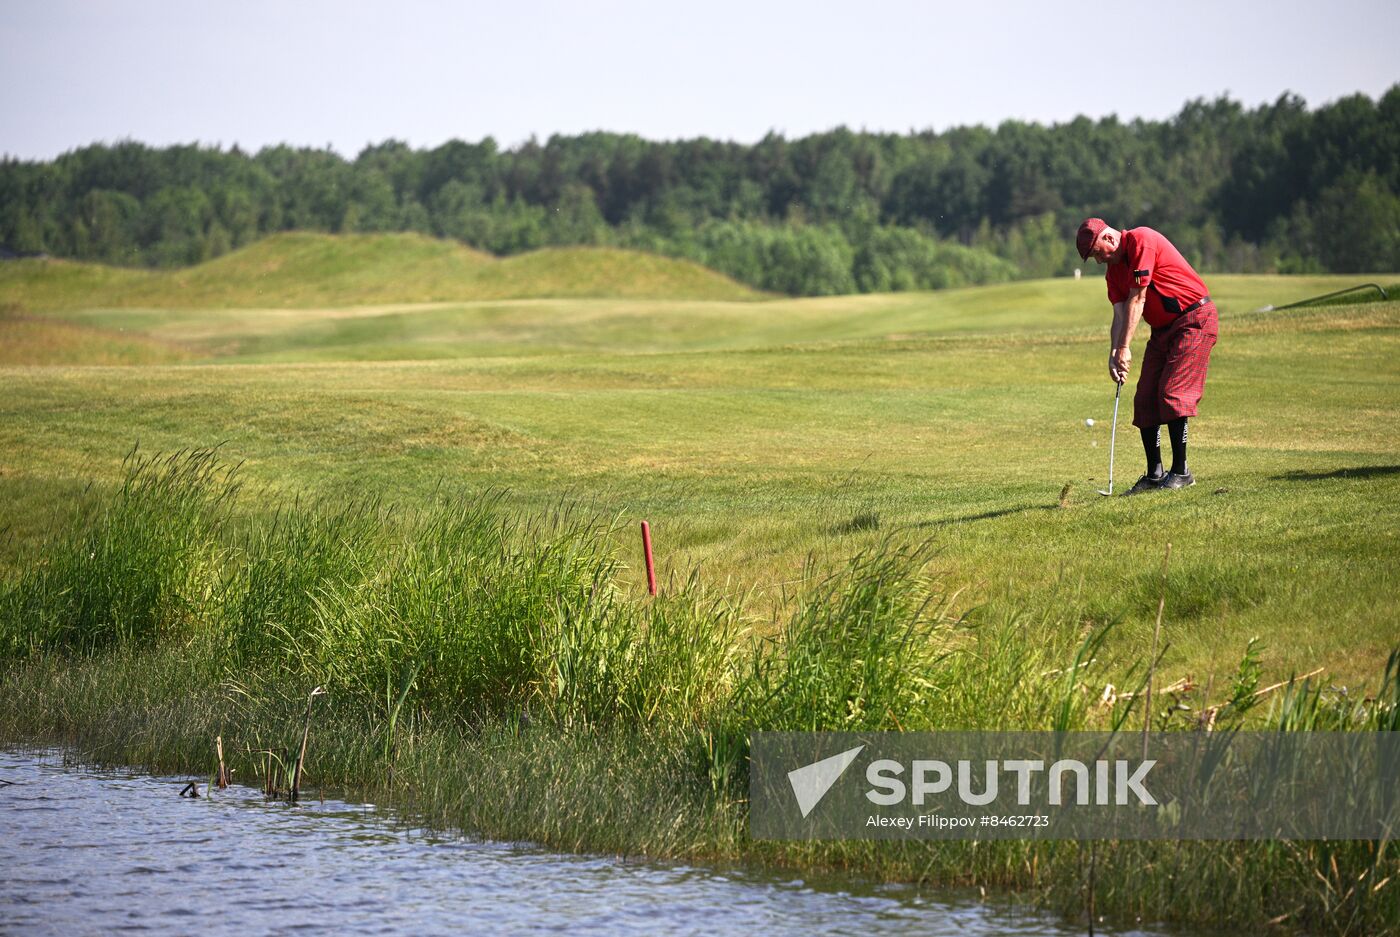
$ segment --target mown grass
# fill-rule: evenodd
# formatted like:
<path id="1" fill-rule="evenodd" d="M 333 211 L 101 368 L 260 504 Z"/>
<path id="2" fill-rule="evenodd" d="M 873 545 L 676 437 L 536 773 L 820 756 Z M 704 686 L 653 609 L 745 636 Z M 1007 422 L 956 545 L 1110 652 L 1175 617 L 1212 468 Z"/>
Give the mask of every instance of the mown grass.
<path id="1" fill-rule="evenodd" d="M 501 261 L 491 270 L 541 269 L 503 284 L 500 298 L 469 297 L 471 302 L 425 302 L 413 276 L 374 264 L 358 271 L 355 283 L 334 300 L 325 291 L 342 265 L 358 260 L 357 253 L 322 235 L 315 238 L 318 250 L 333 247 L 334 264 L 291 263 L 302 255 L 274 242 L 247 249 L 270 254 L 267 264 L 291 264 L 290 283 L 267 283 L 240 305 L 220 296 L 201 297 L 173 283 L 153 281 L 150 296 L 88 286 L 66 292 L 70 274 L 131 274 L 114 268 L 14 264 L 0 268 L 0 295 L 19 308 L 42 311 L 59 321 L 175 343 L 225 363 L 432 359 L 595 353 L 633 354 L 727 352 L 834 343 L 905 344 L 935 338 L 966 338 L 999 344 L 1032 336 L 1104 334 L 1102 281 L 1049 280 L 916 294 L 892 294 L 749 302 L 754 296 L 709 298 L 663 273 L 629 293 L 638 282 L 637 264 L 672 264 L 670 260 L 616 251 L 542 251 Z M 1289 320 L 1305 312 L 1254 313 L 1268 302 L 1302 298 L 1354 281 L 1343 277 L 1222 276 L 1211 280 L 1223 313 L 1258 323 Z M 238 269 L 238 283 L 261 283 L 252 257 Z M 619 259 L 624 270 L 611 274 L 603 258 Z M 37 356 L 26 363 L 57 363 Z M 201 267 L 184 275 L 208 276 Z"/>
<path id="2" fill-rule="evenodd" d="M 422 506 L 282 504 L 240 514 L 238 474 L 209 450 L 150 459 L 132 453 L 120 488 L 84 494 L 75 516 L 0 592 L 0 740 L 65 742 L 93 757 L 165 770 L 212 771 L 212 739 L 220 736 L 239 780 L 265 785 L 269 764 L 290 764 L 311 688 L 327 690 L 314 712 L 309 782 L 393 802 L 431 822 L 566 848 L 847 871 L 927 883 L 1018 887 L 1068 914 L 1085 903 L 1084 849 L 1072 843 L 771 843 L 746 838 L 746 738 L 754 730 L 1100 729 L 1133 718 L 1132 702 L 1097 705 L 1101 684 L 1140 685 L 1143 659 L 1108 647 L 1072 607 L 1040 616 L 962 613 L 931 563 L 927 545 L 898 538 L 881 541 L 828 572 L 808 571 L 778 629 L 761 629 L 734 597 L 713 594 L 695 577 L 654 601 L 628 595 L 607 520 L 567 506 L 545 515 L 513 514 L 500 498 L 443 490 Z M 1095 905 L 1113 917 L 1205 923 L 1234 930 L 1265 930 L 1268 921 L 1336 933 L 1389 934 L 1400 914 L 1394 846 L 1374 843 L 1105 843 L 1096 860 Z M 1222 730 L 1249 720 L 1283 730 L 1400 730 L 1399 652 L 1366 692 L 1337 693 L 1314 681 L 1290 686 L 1260 715 L 1254 695 L 1262 675 L 1251 654 L 1217 696 Z M 1155 722 L 1188 728 L 1204 699 L 1200 690 L 1162 703 Z"/>
<path id="3" fill-rule="evenodd" d="M 393 272 L 334 293 L 331 260 L 312 262 L 250 308 L 203 308 L 166 280 L 123 309 L 100 280 L 154 275 L 81 269 L 86 287 L 48 283 L 48 311 L 19 314 L 62 337 L 15 347 L 0 367 L 0 574 L 15 622 L 0 707 L 3 736 L 71 739 L 107 756 L 167 768 L 205 765 L 211 734 L 240 739 L 242 778 L 263 762 L 247 752 L 291 744 L 312 685 L 333 685 L 317 707 L 315 784 L 388 785 L 439 821 L 560 846 L 846 868 L 934 882 L 1012 883 L 1067 909 L 1083 896 L 1075 847 L 771 847 L 747 842 L 732 791 L 739 727 L 914 707 L 929 725 L 1034 728 L 1064 702 L 1063 687 L 1037 678 L 1070 662 L 1087 634 L 1107 634 L 1089 683 L 1118 683 L 1150 644 L 1162 548 L 1174 545 L 1160 681 L 1190 677 L 1217 702 L 1251 640 L 1271 678 L 1327 668 L 1302 698 L 1340 706 L 1341 688 L 1376 687 L 1395 642 L 1400 491 L 1400 302 L 1261 313 L 1252 310 L 1350 285 L 1351 278 L 1208 277 L 1223 318 L 1202 416 L 1191 425 L 1196 488 L 1167 497 L 1102 500 L 1112 394 L 1103 372 L 1107 316 L 1101 282 L 1047 281 L 929 294 L 756 302 L 554 298 L 415 304 L 385 287 Z M 1361 879 L 1379 858 L 1363 846 L 1131 846 L 1100 851 L 1100 903 L 1124 913 L 1250 926 L 1292 911 L 1285 923 L 1344 933 L 1381 931 Z M 206 519 L 183 522 L 192 546 L 135 551 L 171 602 L 150 615 L 83 610 L 143 608 L 144 592 L 52 590 L 84 571 L 81 532 L 105 523 L 135 545 L 143 528 L 110 498 L 127 477 L 121 458 L 139 438 L 143 452 L 218 445 L 244 487 Z M 932 599 L 912 657 L 832 641 L 905 635 L 913 595 Z M 756 671 L 753 650 L 800 645 L 805 678 L 840 695 L 806 700 L 773 657 Z M 519 580 L 572 599 L 531 606 L 530 628 L 509 630 L 511 600 L 492 585 Z M 651 521 L 661 566 L 662 602 L 646 601 L 634 522 Z M 1141 469 L 1125 405 L 1116 481 L 1125 488 Z M 116 338 L 189 357 L 162 363 L 116 345 Z M 877 602 L 885 630 L 847 627 Z M 773 707 L 755 710 L 741 689 L 762 686 Z M 872 683 L 847 661 L 883 660 Z M 579 505 L 562 528 L 547 520 L 563 503 Z M 875 570 L 907 592 L 869 590 Z M 555 551 L 533 565 L 529 534 Z M 205 296 L 215 307 L 255 284 Z M 470 669 L 424 662 L 471 659 Z"/>
<path id="4" fill-rule="evenodd" d="M 195 357 L 190 351 L 176 344 L 144 336 L 126 336 L 117 331 L 82 325 L 31 315 L 15 304 L 0 305 L 0 366 L 49 365 L 86 365 L 125 366 L 174 363 Z"/>
<path id="5" fill-rule="evenodd" d="M 119 458 L 137 438 L 154 450 L 223 442 L 258 492 L 340 499 L 381 496 L 419 504 L 445 479 L 474 490 L 503 489 L 512 508 L 539 512 L 568 491 L 610 515 L 651 520 L 664 580 L 698 567 L 714 588 L 756 591 L 750 606 L 767 615 L 783 605 L 783 584 L 800 576 L 809 555 L 835 562 L 895 530 L 935 541 L 941 570 L 964 589 L 962 603 L 1011 609 L 1050 606 L 1075 593 L 1096 623 L 1120 621 L 1119 641 L 1142 642 L 1152 622 L 1151 558 L 1171 539 L 1178 556 L 1166 668 L 1203 679 L 1227 667 L 1250 637 L 1263 636 L 1274 668 L 1304 672 L 1322 664 L 1342 684 L 1375 672 L 1387 655 L 1399 613 L 1394 525 L 1376 521 L 1400 509 L 1400 383 L 1394 381 L 1400 304 L 1382 303 L 1277 314 L 1226 312 L 1202 416 L 1192 424 L 1192 462 L 1201 484 L 1177 497 L 1102 501 L 1112 397 L 1103 374 L 1101 285 L 1067 282 L 1026 284 L 1024 297 L 1001 287 L 916 296 L 742 304 L 550 301 L 406 311 L 73 311 L 63 321 L 197 350 L 194 361 L 164 366 L 107 367 L 33 363 L 5 368 L 0 414 L 0 523 L 16 546 L 42 539 L 71 487 L 120 477 Z M 1259 297 L 1318 287 L 1226 280 L 1217 289 L 1227 310 L 1250 307 Z M 1131 484 L 1141 459 L 1125 406 L 1118 451 L 1118 485 Z M 634 568 L 633 532 L 618 535 Z M 0 568 L 15 564 L 15 550 L 0 549 Z"/>

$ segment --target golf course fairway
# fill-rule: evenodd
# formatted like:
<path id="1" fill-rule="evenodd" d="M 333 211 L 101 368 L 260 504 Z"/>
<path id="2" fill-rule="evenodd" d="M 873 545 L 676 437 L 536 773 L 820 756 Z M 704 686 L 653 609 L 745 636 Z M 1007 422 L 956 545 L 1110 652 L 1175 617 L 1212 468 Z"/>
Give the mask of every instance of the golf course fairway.
<path id="1" fill-rule="evenodd" d="M 1106 499 L 1114 386 L 1106 372 L 1109 307 L 1100 278 L 1042 280 L 942 292 L 793 299 L 764 296 L 693 265 L 616 250 L 546 251 L 502 261 L 420 237 L 278 237 L 198 268 L 159 273 L 25 259 L 0 266 L 0 743 L 68 744 L 96 760 L 208 774 L 216 736 L 241 780 L 273 788 L 315 711 L 307 782 L 406 807 L 425 822 L 556 847 L 1014 889 L 1067 914 L 1083 906 L 1085 851 L 1079 843 L 753 842 L 746 837 L 745 739 L 749 730 L 1094 729 L 1119 716 L 1141 727 L 1135 696 L 1156 645 L 1157 727 L 1192 730 L 1209 710 L 1231 726 L 1376 730 L 1397 720 L 1395 652 L 1400 634 L 1400 300 L 1257 312 L 1376 277 L 1205 276 L 1221 315 L 1201 416 L 1190 422 L 1192 489 Z M 1245 933 L 1283 925 L 1324 933 L 1394 933 L 1400 901 L 1393 843 L 1143 843 L 1098 846 L 1095 907 L 1118 922 L 1175 921 Z M 1117 434 L 1115 491 L 1126 491 L 1143 469 L 1127 388 Z M 647 521 L 654 541 L 661 595 L 648 597 L 638 527 Z"/>
<path id="2" fill-rule="evenodd" d="M 1254 313 L 1363 280 L 1355 277 L 1209 276 L 1222 316 L 1206 397 L 1191 427 L 1192 490 L 1105 500 L 1113 397 L 1105 366 L 1108 307 L 1100 280 L 1050 280 L 933 293 L 733 302 L 683 298 L 697 287 L 692 265 L 655 259 L 680 271 L 674 300 L 597 298 L 281 307 L 274 292 L 260 308 L 183 307 L 178 283 L 136 308 L 104 308 L 102 286 L 61 290 L 51 284 L 136 274 L 71 264 L 10 263 L 0 276 L 0 296 L 15 303 L 1 321 L 0 518 L 9 563 L 60 523 L 66 493 L 119 480 L 121 458 L 137 443 L 148 453 L 218 445 L 250 488 L 271 496 L 424 498 L 444 483 L 467 491 L 506 490 L 508 504 L 534 510 L 570 500 L 627 520 L 631 582 L 645 584 L 629 522 L 651 522 L 662 581 L 698 570 L 713 586 L 754 593 L 754 609 L 772 610 L 809 558 L 836 562 L 883 536 L 929 541 L 960 603 L 1039 614 L 1072 603 L 1086 623 L 1121 622 L 1116 640 L 1141 642 L 1154 620 L 1161 555 L 1173 543 L 1164 668 L 1201 679 L 1233 665 L 1249 638 L 1260 638 L 1269 670 L 1285 677 L 1324 666 L 1341 683 L 1375 673 L 1400 635 L 1400 328 L 1400 302 Z M 320 249 L 300 293 L 342 295 L 336 238 L 296 235 L 281 246 L 292 261 Z M 1127 490 L 1143 468 L 1127 393 L 1118 428 L 1115 491 Z M 414 237 L 404 289 L 445 249 Z M 397 282 L 387 267 L 366 291 L 383 301 Z M 58 292 L 69 307 L 32 312 L 24 303 Z M 248 274 L 251 293 L 258 264 L 215 261 Z M 625 292 L 615 280 L 593 278 L 595 292 Z M 195 292 L 222 301 L 210 285 L 186 274 Z"/>

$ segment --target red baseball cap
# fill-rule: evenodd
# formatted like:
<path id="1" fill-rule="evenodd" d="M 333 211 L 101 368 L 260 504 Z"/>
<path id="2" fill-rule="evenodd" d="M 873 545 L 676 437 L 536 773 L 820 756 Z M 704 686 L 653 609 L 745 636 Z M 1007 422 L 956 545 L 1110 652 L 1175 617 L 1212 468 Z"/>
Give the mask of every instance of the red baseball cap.
<path id="1" fill-rule="evenodd" d="M 1087 218 L 1079 227 L 1076 240 L 1076 245 L 1082 260 L 1087 260 L 1093 246 L 1099 235 L 1108 225 L 1102 218 Z"/>

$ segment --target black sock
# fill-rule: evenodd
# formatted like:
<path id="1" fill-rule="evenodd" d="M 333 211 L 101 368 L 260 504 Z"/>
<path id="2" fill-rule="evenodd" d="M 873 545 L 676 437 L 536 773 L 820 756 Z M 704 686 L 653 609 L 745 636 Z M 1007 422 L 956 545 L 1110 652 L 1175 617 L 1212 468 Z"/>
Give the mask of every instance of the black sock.
<path id="1" fill-rule="evenodd" d="M 1186 454 L 1187 448 L 1187 417 L 1182 417 L 1168 422 L 1169 435 L 1173 458 L 1171 470 L 1172 474 L 1183 475 L 1188 474 Z"/>
<path id="2" fill-rule="evenodd" d="M 1146 457 L 1147 467 L 1147 474 L 1152 477 L 1163 475 L 1163 468 L 1161 462 L 1160 439 L 1160 425 L 1147 428 L 1141 428 L 1140 431 Z"/>

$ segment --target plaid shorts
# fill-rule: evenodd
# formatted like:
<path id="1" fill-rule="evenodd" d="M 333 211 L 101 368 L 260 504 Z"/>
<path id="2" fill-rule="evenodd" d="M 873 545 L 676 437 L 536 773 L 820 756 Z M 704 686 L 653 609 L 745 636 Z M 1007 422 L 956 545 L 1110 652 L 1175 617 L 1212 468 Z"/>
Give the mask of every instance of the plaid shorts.
<path id="1" fill-rule="evenodd" d="M 1170 325 L 1153 329 L 1144 354 L 1134 399 L 1134 425 L 1140 428 L 1151 428 L 1181 417 L 1194 417 L 1203 394 L 1210 354 L 1218 336 L 1218 316 L 1214 303 L 1207 303 L 1198 309 L 1181 316 Z"/>

